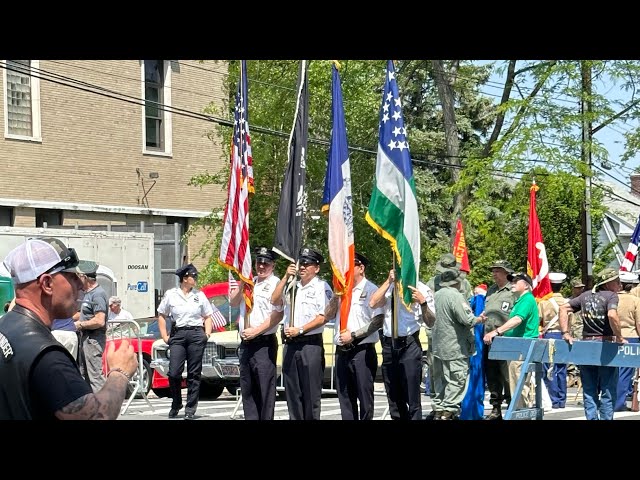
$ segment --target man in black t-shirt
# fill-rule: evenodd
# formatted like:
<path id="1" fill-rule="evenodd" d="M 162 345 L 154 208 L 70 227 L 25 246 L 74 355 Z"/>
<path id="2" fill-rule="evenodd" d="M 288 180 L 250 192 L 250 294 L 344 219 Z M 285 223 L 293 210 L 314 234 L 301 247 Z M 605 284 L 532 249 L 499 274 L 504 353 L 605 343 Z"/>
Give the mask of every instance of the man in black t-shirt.
<path id="1" fill-rule="evenodd" d="M 72 356 L 52 335 L 50 329 L 54 319 L 71 317 L 75 311 L 81 283 L 77 275 L 78 258 L 73 248 L 68 248 L 59 240 L 51 238 L 27 240 L 9 253 L 4 262 L 12 277 L 16 294 L 15 307 L 0 319 L 0 420 L 59 419 L 117 419 L 122 405 L 129 380 L 137 368 L 137 359 L 132 346 L 124 339 L 117 351 L 112 346 L 107 352 L 107 363 L 110 368 L 105 385 L 99 392 L 93 393 L 82 377 Z"/>
<path id="2" fill-rule="evenodd" d="M 617 312 L 618 304 L 618 292 L 621 288 L 618 271 L 611 268 L 605 268 L 596 277 L 596 284 L 592 290 L 583 293 L 579 296 L 571 299 L 560 307 L 559 314 L 559 322 L 563 339 L 572 345 L 574 339 L 569 331 L 568 318 L 568 312 L 581 312 L 583 320 L 583 341 L 605 341 L 621 343 L 628 343 L 623 337 Z M 613 420 L 614 406 L 617 395 L 618 368 L 594 365 L 579 365 L 583 392 L 585 415 L 587 420 Z"/>

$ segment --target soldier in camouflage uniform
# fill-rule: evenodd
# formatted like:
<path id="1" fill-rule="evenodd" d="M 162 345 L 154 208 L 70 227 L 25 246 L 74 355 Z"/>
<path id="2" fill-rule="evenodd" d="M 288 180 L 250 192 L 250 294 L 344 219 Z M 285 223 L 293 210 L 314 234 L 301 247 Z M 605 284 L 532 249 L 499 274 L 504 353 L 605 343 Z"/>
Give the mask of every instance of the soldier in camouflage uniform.
<path id="1" fill-rule="evenodd" d="M 490 268 L 495 282 L 488 290 L 485 305 L 485 313 L 487 317 L 485 324 L 485 335 L 503 325 L 508 319 L 516 299 L 515 295 L 511 290 L 512 285 L 506 277 L 514 272 L 509 262 L 505 260 L 497 260 Z M 484 368 L 487 384 L 490 394 L 490 402 L 493 407 L 492 411 L 485 419 L 490 420 L 502 420 L 501 405 L 504 399 L 508 404 L 511 400 L 511 394 L 509 386 L 509 374 L 506 360 L 491 360 L 487 357 L 491 347 L 487 346 L 483 351 L 484 361 Z"/>
<path id="2" fill-rule="evenodd" d="M 426 284 L 434 293 L 440 289 L 440 282 L 441 274 L 446 270 L 451 269 L 455 269 L 459 270 L 460 265 L 452 253 L 447 253 L 442 255 L 436 264 L 436 275 L 431 278 Z M 427 326 L 425 329 L 427 340 L 426 360 L 428 371 L 428 382 L 425 386 L 425 390 L 430 392 L 432 396 L 434 392 L 433 361 L 432 338 L 432 329 Z M 462 274 L 458 287 L 464 298 L 468 301 L 472 295 L 472 291 L 470 283 L 466 278 L 466 274 Z M 425 418 L 429 420 L 433 419 L 435 415 L 435 408 Z"/>

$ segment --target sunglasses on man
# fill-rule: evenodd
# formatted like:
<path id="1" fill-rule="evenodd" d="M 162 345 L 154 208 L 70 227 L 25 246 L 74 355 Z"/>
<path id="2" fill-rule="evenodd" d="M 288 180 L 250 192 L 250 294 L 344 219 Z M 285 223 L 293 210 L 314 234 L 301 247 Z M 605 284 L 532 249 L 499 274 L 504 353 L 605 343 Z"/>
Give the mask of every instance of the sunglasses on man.
<path id="1" fill-rule="evenodd" d="M 64 270 L 73 269 L 79 265 L 79 259 L 77 254 L 74 248 L 69 248 L 62 254 L 64 255 L 61 260 L 46 271 L 41 274 L 38 278 L 42 275 L 47 274 L 53 274 L 58 273 Z"/>

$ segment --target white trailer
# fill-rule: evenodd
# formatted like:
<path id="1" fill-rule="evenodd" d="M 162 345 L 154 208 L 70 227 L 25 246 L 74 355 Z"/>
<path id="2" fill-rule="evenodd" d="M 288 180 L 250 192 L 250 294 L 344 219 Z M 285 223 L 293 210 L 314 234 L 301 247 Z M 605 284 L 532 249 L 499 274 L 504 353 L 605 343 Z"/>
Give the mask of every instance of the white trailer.
<path id="1" fill-rule="evenodd" d="M 134 318 L 155 317 L 155 292 L 154 235 L 150 233 L 43 228 L 11 227 L 0 227 L 0 263 L 4 260 L 9 251 L 29 238 L 48 237 L 58 238 L 68 247 L 75 249 L 80 259 L 93 261 L 99 264 L 98 280 L 109 296 L 116 295 L 122 299 L 122 307 L 130 312 Z"/>

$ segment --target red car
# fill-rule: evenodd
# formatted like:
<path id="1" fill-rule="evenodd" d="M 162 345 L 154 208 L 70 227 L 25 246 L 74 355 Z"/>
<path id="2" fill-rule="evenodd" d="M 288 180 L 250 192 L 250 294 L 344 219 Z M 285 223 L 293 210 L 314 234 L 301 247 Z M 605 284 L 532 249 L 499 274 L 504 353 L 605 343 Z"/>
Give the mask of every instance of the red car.
<path id="1" fill-rule="evenodd" d="M 157 396 L 164 396 L 168 395 L 169 391 L 168 379 L 155 372 L 150 366 L 152 345 L 157 339 L 161 338 L 158 325 L 158 321 L 156 317 L 136 319 L 135 321 L 139 327 L 139 336 L 135 325 L 129 322 L 123 323 L 114 323 L 108 322 L 107 327 L 107 349 L 110 343 L 114 343 L 118 348 L 123 338 L 127 338 L 131 343 L 136 353 L 142 351 L 142 360 L 138 357 L 139 363 L 142 363 L 143 369 L 143 379 L 136 395 L 140 397 L 142 393 L 147 394 L 152 387 Z M 135 383 L 130 383 L 128 388 L 127 397 L 131 395 L 135 387 Z M 106 372 L 106 356 L 103 356 L 103 361 Z M 137 380 L 137 375 L 133 377 Z"/>
<path id="2" fill-rule="evenodd" d="M 159 397 L 169 396 L 169 385 L 168 378 L 160 374 L 149 365 L 152 359 L 152 346 L 155 341 L 161 338 L 156 317 L 135 320 L 140 328 L 140 349 L 142 353 L 143 377 L 142 384 L 138 391 L 138 397 L 143 392 L 147 395 L 150 389 Z M 213 305 L 217 307 L 227 320 L 228 326 L 219 330 L 222 331 L 226 329 L 237 329 L 236 325 L 238 313 L 238 307 L 230 308 L 228 295 L 229 287 L 228 281 L 205 285 L 200 289 Z M 107 346 L 111 341 L 118 346 L 123 336 L 130 339 L 135 351 L 139 352 L 139 345 L 136 337 L 135 326 L 129 323 L 108 324 L 107 337 Z M 129 397 L 135 388 L 135 383 L 130 383 L 127 397 Z M 183 388 L 186 387 L 186 380 L 183 380 Z M 230 324 L 228 318 L 232 319 Z"/>

